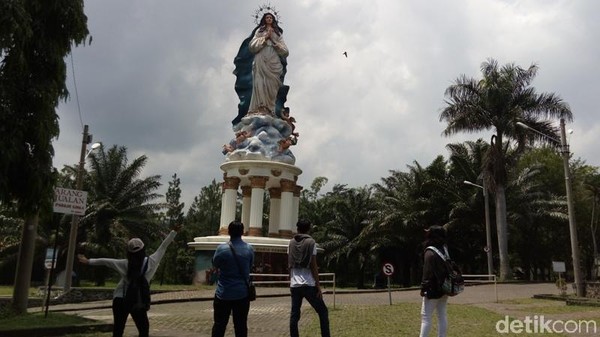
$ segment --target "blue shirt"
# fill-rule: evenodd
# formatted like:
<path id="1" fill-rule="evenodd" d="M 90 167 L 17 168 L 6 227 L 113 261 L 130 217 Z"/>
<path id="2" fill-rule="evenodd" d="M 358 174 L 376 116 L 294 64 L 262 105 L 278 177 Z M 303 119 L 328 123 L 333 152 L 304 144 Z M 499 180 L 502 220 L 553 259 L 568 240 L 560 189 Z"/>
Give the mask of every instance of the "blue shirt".
<path id="1" fill-rule="evenodd" d="M 222 300 L 237 300 L 242 299 L 248 296 L 248 291 L 246 283 L 249 279 L 250 270 L 253 264 L 254 254 L 252 246 L 248 244 L 238 237 L 231 240 L 238 258 L 240 266 L 242 270 L 243 276 L 241 274 L 228 243 L 220 244 L 217 248 L 213 257 L 213 266 L 219 269 L 219 273 L 215 295 L 218 298 Z"/>

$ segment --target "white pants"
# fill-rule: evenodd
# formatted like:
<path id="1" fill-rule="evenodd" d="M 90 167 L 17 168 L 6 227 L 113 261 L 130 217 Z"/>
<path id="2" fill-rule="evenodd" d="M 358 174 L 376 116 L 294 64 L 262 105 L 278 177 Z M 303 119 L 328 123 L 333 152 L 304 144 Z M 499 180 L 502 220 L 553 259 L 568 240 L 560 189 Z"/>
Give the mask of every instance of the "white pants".
<path id="1" fill-rule="evenodd" d="M 444 296 L 438 299 L 428 299 L 424 296 L 423 299 L 421 313 L 421 324 L 420 337 L 427 337 L 431 329 L 432 322 L 434 311 L 438 310 L 437 311 L 438 323 L 438 337 L 446 337 L 447 329 L 447 306 L 448 296 Z"/>

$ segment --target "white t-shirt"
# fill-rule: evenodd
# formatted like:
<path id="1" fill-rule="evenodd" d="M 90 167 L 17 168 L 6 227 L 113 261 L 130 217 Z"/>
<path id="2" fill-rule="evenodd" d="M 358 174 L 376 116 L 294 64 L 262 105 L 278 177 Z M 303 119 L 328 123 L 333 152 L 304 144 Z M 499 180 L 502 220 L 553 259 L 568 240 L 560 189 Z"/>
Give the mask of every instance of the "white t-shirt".
<path id="1" fill-rule="evenodd" d="M 290 275 L 290 287 L 313 286 L 317 285 L 313 276 L 310 268 L 291 268 Z M 315 256 L 317 255 L 317 247 L 315 243 L 313 253 L 312 255 Z M 288 255 L 289 253 L 289 246 L 288 248 Z"/>

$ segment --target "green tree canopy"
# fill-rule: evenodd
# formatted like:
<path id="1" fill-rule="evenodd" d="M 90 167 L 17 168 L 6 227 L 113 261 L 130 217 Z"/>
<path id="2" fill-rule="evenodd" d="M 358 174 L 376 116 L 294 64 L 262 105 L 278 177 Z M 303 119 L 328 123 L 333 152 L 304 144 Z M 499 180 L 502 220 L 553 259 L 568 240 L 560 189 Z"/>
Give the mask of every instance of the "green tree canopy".
<path id="1" fill-rule="evenodd" d="M 0 151 L 0 202 L 10 203 L 15 202 L 18 214 L 26 219 L 21 240 L 13 301 L 13 306 L 17 313 L 26 313 L 39 211 L 50 209 L 55 177 L 52 162 L 54 153 L 52 142 L 59 134 L 58 118 L 56 108 L 60 100 L 67 98 L 65 56 L 69 54 L 73 45 L 82 43 L 88 35 L 87 18 L 83 12 L 83 0 L 2 0 L 0 4 L 0 132 Z"/>
<path id="2" fill-rule="evenodd" d="M 525 69 L 511 63 L 501 67 L 496 60 L 490 59 L 481 64 L 482 78 L 478 80 L 464 75 L 458 77 L 454 83 L 446 89 L 446 106 L 440 114 L 440 120 L 448 123 L 443 134 L 449 136 L 461 132 L 473 133 L 488 130 L 494 130 L 487 153 L 484 174 L 487 184 L 495 192 L 496 204 L 496 218 L 500 263 L 500 279 L 509 278 L 511 273 L 508 252 L 508 234 L 506 214 L 506 201 L 505 190 L 508 176 L 507 172 L 525 148 L 528 139 L 535 139 L 545 142 L 551 141 L 546 137 L 517 127 L 517 122 L 522 122 L 544 134 L 552 136 L 557 136 L 557 129 L 553 127 L 551 118 L 573 119 L 568 105 L 554 93 L 537 93 L 531 84 L 537 73 L 538 68 L 535 64 Z M 511 139 L 516 142 L 516 147 L 509 153 Z"/>

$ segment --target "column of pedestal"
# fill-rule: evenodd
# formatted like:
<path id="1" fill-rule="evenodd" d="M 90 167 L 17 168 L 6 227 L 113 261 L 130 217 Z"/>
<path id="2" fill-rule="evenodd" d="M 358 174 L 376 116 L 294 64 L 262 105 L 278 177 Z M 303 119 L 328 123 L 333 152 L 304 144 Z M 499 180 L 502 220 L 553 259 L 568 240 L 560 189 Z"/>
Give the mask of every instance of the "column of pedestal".
<path id="1" fill-rule="evenodd" d="M 249 229 L 250 218 L 251 210 L 251 196 L 252 190 L 251 186 L 243 186 L 241 187 L 242 191 L 242 213 L 241 218 L 242 216 L 242 223 L 245 225 L 246 233 Z"/>
<path id="2" fill-rule="evenodd" d="M 296 226 L 295 225 L 298 221 L 299 211 L 299 207 L 300 195 L 302 190 L 302 186 L 296 185 L 293 195 L 293 204 L 292 225 L 292 230 L 295 234 L 296 230 Z"/>
<path id="3" fill-rule="evenodd" d="M 250 179 L 252 191 L 251 192 L 251 206 L 248 236 L 262 236 L 263 203 L 264 199 L 265 188 L 268 177 L 260 176 L 251 176 Z"/>
<path id="4" fill-rule="evenodd" d="M 269 228 L 268 237 L 279 237 L 280 216 L 281 194 L 281 188 L 270 188 L 269 191 L 270 201 L 269 224 Z"/>
<path id="5" fill-rule="evenodd" d="M 236 177 L 225 177 L 222 186 L 223 191 L 222 198 L 221 213 L 220 222 L 219 235 L 228 235 L 228 226 L 230 222 L 235 220 L 236 204 L 237 195 L 237 191 L 240 181 L 240 179 Z"/>
<path id="6" fill-rule="evenodd" d="M 288 238 L 292 237 L 293 219 L 293 194 L 295 190 L 295 182 L 290 180 L 284 179 L 280 180 L 281 191 L 280 224 L 279 232 L 280 236 L 284 238 Z"/>

